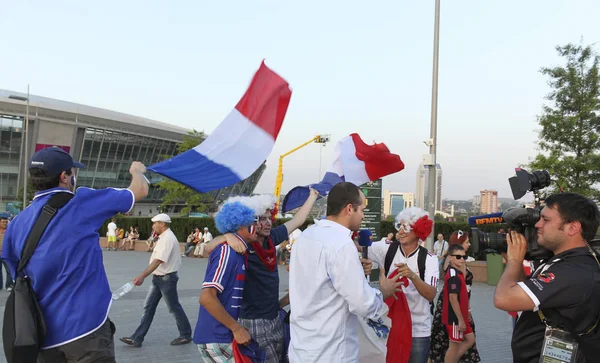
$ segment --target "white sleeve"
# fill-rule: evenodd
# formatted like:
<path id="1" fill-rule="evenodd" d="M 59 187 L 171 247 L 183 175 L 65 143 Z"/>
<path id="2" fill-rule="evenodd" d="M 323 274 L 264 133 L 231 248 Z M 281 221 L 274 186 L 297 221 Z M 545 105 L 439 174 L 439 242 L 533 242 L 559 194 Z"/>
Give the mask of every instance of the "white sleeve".
<path id="1" fill-rule="evenodd" d="M 374 243 L 368 250 L 368 255 L 369 259 L 375 263 L 376 263 L 382 268 L 384 267 L 385 257 L 387 253 L 389 246 L 392 246 L 385 243 Z"/>
<path id="2" fill-rule="evenodd" d="M 426 259 L 425 278 L 425 282 L 434 287 L 437 287 L 439 276 L 439 260 L 435 257 L 428 254 Z"/>
<path id="3" fill-rule="evenodd" d="M 334 288 L 348 303 L 350 312 L 358 316 L 368 318 L 374 321 L 380 321 L 386 314 L 387 306 L 384 302 L 380 291 L 371 287 L 365 277 L 362 266 L 356 253 L 356 247 L 349 242 L 337 251 L 335 256 L 330 256 L 327 265 L 328 273 Z"/>

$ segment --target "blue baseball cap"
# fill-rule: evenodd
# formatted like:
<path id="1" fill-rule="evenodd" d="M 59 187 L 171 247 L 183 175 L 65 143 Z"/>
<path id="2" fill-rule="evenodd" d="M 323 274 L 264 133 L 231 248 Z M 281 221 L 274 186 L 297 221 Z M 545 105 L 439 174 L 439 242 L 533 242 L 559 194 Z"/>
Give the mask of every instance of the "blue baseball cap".
<path id="1" fill-rule="evenodd" d="M 84 165 L 76 161 L 65 151 L 57 147 L 53 146 L 53 147 L 44 148 L 33 155 L 30 162 L 29 168 L 39 168 L 47 174 L 50 175 L 55 175 L 61 173 L 74 167 L 82 169 L 86 167 Z"/>

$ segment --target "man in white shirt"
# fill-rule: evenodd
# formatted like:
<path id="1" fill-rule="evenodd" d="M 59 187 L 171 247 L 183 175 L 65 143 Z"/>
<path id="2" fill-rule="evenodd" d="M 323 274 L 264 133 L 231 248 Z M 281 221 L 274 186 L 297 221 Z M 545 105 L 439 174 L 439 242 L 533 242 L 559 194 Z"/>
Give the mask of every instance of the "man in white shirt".
<path id="1" fill-rule="evenodd" d="M 437 241 L 434 244 L 434 253 L 438 259 L 439 263 L 439 270 L 441 271 L 445 259 L 447 255 L 448 247 L 449 247 L 448 242 L 444 240 L 444 238 L 443 234 L 439 233 L 437 237 Z"/>
<path id="2" fill-rule="evenodd" d="M 412 323 L 412 348 L 409 363 L 426 363 L 429 355 L 431 330 L 431 321 L 430 304 L 436 296 L 436 290 L 439 274 L 438 259 L 424 248 L 419 245 L 419 240 L 425 240 L 432 231 L 433 224 L 427 213 L 419 208 L 412 207 L 402 211 L 396 218 L 395 226 L 398 231 L 398 240 L 389 245 L 379 243 L 373 244 L 369 250 L 369 257 L 373 262 L 385 267 L 385 262 L 388 252 L 394 256 L 387 272 L 388 277 L 397 268 L 400 276 L 408 277 L 409 285 L 403 288 L 411 313 Z M 419 267 L 419 257 L 424 268 L 423 272 Z"/>
<path id="3" fill-rule="evenodd" d="M 203 256 L 204 258 L 205 249 L 208 244 L 213 238 L 212 234 L 209 231 L 208 227 L 204 227 L 204 234 L 202 235 L 202 239 L 197 245 L 195 250 L 194 251 L 194 256 L 202 258 Z"/>
<path id="4" fill-rule="evenodd" d="M 371 288 L 365 278 L 364 271 L 351 238 L 351 231 L 359 229 L 367 202 L 364 195 L 355 184 L 344 182 L 333 187 L 328 196 L 327 219 L 319 221 L 313 226 L 305 230 L 294 244 L 290 265 L 290 294 L 291 315 L 290 323 L 291 333 L 291 340 L 289 348 L 289 359 L 291 363 L 311 363 L 316 362 L 339 363 L 358 363 L 359 352 L 358 335 L 358 317 L 366 317 L 380 324 L 388 309 L 383 300 L 399 290 L 399 283 L 396 278 L 388 279 L 382 276 L 380 283 L 381 291 Z"/>
<path id="5" fill-rule="evenodd" d="M 181 345 L 190 343 L 192 339 L 192 333 L 189 321 L 178 299 L 177 288 L 178 276 L 177 272 L 181 266 L 181 260 L 179 243 L 175 235 L 169 227 L 171 220 L 167 214 L 159 214 L 152 219 L 153 229 L 159 236 L 158 240 L 151 256 L 149 267 L 133 280 L 134 285 L 139 286 L 143 284 L 145 278 L 152 274 L 152 283 L 144 304 L 144 313 L 140 325 L 132 336 L 119 339 L 124 343 L 135 347 L 140 347 L 149 329 L 157 308 L 160 299 L 164 296 L 166 304 L 176 321 L 180 336 L 172 341 L 170 345 Z"/>
<path id="6" fill-rule="evenodd" d="M 111 246 L 112 243 L 113 247 L 113 250 L 116 250 L 117 239 L 116 230 L 117 230 L 116 219 L 112 219 L 110 223 L 108 224 L 107 229 L 107 237 L 108 241 L 107 246 L 107 250 L 110 250 Z"/>

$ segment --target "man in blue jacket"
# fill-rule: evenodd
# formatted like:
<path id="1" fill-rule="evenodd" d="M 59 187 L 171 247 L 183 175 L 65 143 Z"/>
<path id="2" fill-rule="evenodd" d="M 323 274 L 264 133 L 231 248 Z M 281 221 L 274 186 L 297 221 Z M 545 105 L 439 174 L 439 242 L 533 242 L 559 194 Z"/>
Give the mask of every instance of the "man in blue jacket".
<path id="1" fill-rule="evenodd" d="M 24 272 L 29 276 L 47 326 L 47 335 L 43 342 L 38 362 L 44 363 L 81 362 L 115 362 L 114 343 L 113 339 L 115 328 L 108 316 L 112 298 L 103 263 L 98 231 L 105 220 L 118 213 L 128 213 L 133 207 L 135 202 L 144 198 L 148 192 L 148 185 L 144 178 L 145 166 L 138 162 L 133 162 L 130 168 L 132 179 L 130 186 L 126 189 L 109 188 L 98 190 L 83 187 L 79 188 L 73 198 L 59 210 L 46 229 Z M 57 147 L 41 149 L 34 154 L 29 165 L 30 182 L 36 192 L 32 203 L 9 224 L 3 244 L 2 259 L 9 265 L 12 275 L 15 276 L 23 247 L 32 228 L 46 203 L 56 193 L 74 193 L 76 169 L 85 167 L 74 160 L 69 154 Z"/>

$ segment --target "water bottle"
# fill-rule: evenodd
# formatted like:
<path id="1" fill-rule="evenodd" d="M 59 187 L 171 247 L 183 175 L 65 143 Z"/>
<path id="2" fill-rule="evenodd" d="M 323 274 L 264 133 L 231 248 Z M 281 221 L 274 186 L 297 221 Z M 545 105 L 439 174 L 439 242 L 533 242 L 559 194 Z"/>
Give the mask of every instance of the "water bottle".
<path id="1" fill-rule="evenodd" d="M 113 292 L 112 296 L 113 300 L 117 300 L 121 297 L 130 292 L 134 287 L 133 283 L 132 282 L 128 282 L 128 283 L 124 285 L 117 290 Z"/>

